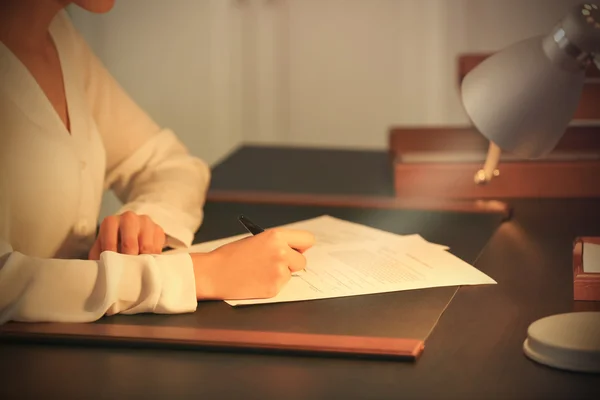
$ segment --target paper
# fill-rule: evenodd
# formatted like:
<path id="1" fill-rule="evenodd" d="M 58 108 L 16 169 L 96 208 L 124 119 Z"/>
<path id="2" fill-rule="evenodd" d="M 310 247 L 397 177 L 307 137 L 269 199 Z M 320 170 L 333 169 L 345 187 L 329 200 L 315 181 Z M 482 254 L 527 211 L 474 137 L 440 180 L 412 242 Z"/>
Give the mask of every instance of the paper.
<path id="1" fill-rule="evenodd" d="M 403 236 L 336 218 L 328 215 L 325 215 L 315 218 L 279 226 L 285 228 L 304 230 L 311 232 L 316 238 L 315 248 L 334 245 L 339 245 L 351 247 L 358 245 L 365 245 L 379 242 L 382 240 L 386 240 L 402 238 L 413 238 L 422 243 L 429 243 L 433 248 L 446 249 L 450 249 L 446 246 L 435 244 L 426 241 L 419 235 L 409 235 Z M 185 249 L 172 250 L 171 253 L 190 252 L 208 252 L 228 243 L 239 240 L 250 235 L 249 233 L 197 244 Z"/>
<path id="2" fill-rule="evenodd" d="M 583 243 L 583 273 L 600 273 L 600 245 L 592 243 Z"/>
<path id="3" fill-rule="evenodd" d="M 268 299 L 233 301 L 226 301 L 232 306 L 321 299 L 447 286 L 495 284 L 496 282 L 475 268 L 437 246 L 433 247 L 416 236 L 388 241 L 390 243 L 362 245 L 351 248 L 347 246 L 331 246 L 311 249 L 305 253 L 307 260 L 307 271 L 299 273 L 291 279 L 276 297 Z"/>
<path id="4" fill-rule="evenodd" d="M 373 244 L 385 240 L 404 238 L 413 238 L 417 241 L 423 243 L 428 243 L 433 247 L 448 250 L 447 246 L 440 245 L 427 242 L 419 235 L 399 235 L 374 228 L 329 216 L 325 215 L 316 218 L 284 225 L 283 227 L 288 228 L 305 230 L 314 234 L 316 239 L 316 245 L 320 247 L 334 245 L 348 246 Z"/>
<path id="5" fill-rule="evenodd" d="M 316 245 L 304 253 L 307 259 L 306 270 L 295 274 L 277 296 L 268 299 L 226 300 L 231 306 L 313 300 L 447 286 L 495 284 L 495 281 L 472 266 L 448 252 L 449 247 L 428 242 L 419 235 L 398 235 L 325 215 L 320 217 L 285 225 L 282 227 L 307 230 L 316 236 Z M 231 237 L 195 245 L 188 249 L 178 251 L 197 252 L 211 251 L 225 244 L 242 238 L 249 235 L 238 235 Z"/>

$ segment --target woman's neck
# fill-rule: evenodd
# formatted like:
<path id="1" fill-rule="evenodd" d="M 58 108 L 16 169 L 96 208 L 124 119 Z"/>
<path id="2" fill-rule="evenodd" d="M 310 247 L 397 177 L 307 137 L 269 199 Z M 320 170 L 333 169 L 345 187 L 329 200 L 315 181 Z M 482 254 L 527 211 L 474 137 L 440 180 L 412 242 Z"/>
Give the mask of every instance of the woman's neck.
<path id="1" fill-rule="evenodd" d="M 70 1 L 62 0 L 0 0 L 0 41 L 10 48 L 22 51 L 40 51 L 47 47 L 49 35 L 48 31 L 52 21 L 59 11 L 65 7 Z"/>

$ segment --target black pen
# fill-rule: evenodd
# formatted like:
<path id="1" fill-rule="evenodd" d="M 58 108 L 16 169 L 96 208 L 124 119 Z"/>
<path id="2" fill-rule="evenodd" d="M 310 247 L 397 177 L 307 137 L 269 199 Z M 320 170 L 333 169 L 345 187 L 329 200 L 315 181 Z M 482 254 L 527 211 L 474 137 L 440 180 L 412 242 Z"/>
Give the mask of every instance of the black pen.
<path id="1" fill-rule="evenodd" d="M 238 218 L 239 222 L 253 235 L 256 235 L 265 231 L 262 227 L 253 222 L 243 215 L 240 215 Z M 300 253 L 302 253 L 297 249 L 292 248 L 296 251 Z"/>
<path id="2" fill-rule="evenodd" d="M 260 233 L 264 232 L 264 229 L 248 219 L 244 215 L 240 215 L 238 219 L 241 224 L 253 235 L 256 235 Z"/>
<path id="3" fill-rule="evenodd" d="M 243 215 L 240 215 L 238 218 L 239 222 L 244 226 L 246 230 L 253 235 L 256 235 L 265 231 L 262 227 L 253 222 Z M 294 250 L 300 253 L 302 253 L 297 249 L 292 249 Z M 303 271 L 305 271 L 304 268 Z"/>

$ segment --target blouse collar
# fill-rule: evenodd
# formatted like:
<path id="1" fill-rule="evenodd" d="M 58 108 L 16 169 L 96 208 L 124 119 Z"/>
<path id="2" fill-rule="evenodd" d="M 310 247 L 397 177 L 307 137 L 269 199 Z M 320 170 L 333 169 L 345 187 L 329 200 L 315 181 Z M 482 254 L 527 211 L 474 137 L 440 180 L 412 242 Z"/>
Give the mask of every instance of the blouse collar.
<path id="1" fill-rule="evenodd" d="M 4 91 L 6 96 L 22 111 L 25 116 L 45 131 L 55 132 L 66 138 L 74 135 L 78 129 L 78 113 L 76 109 L 77 99 L 74 82 L 73 59 L 74 55 L 68 39 L 68 33 L 62 21 L 64 10 L 53 19 L 49 28 L 49 32 L 59 55 L 69 116 L 71 135 L 67 130 L 58 114 L 42 89 L 24 64 L 0 41 L 0 80 L 2 84 L 0 90 Z"/>

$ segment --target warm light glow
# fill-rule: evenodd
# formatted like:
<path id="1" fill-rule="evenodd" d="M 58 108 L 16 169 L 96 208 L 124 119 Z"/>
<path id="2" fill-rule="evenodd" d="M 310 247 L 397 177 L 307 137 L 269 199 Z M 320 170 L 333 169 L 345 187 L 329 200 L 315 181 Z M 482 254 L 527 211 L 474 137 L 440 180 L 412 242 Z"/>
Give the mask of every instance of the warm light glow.
<path id="1" fill-rule="evenodd" d="M 543 260 L 546 253 L 547 253 L 539 239 L 529 234 L 528 231 L 515 220 L 511 220 L 502 224 L 496 232 L 496 236 L 503 237 L 511 246 L 517 250 L 515 253 L 521 258 L 524 265 L 528 265 L 528 268 L 538 271 L 543 271 L 545 267 Z"/>
<path id="2" fill-rule="evenodd" d="M 475 178 L 475 182 L 478 184 L 483 184 L 487 183 L 495 176 L 499 176 L 500 174 L 499 170 L 496 168 L 499 163 L 501 154 L 501 150 L 494 142 L 490 142 L 488 153 L 485 162 L 484 167 L 476 173 Z"/>

